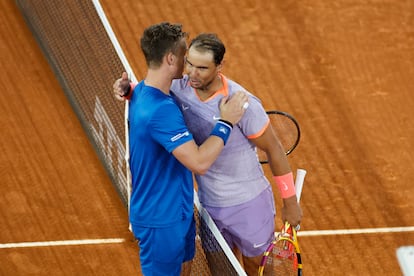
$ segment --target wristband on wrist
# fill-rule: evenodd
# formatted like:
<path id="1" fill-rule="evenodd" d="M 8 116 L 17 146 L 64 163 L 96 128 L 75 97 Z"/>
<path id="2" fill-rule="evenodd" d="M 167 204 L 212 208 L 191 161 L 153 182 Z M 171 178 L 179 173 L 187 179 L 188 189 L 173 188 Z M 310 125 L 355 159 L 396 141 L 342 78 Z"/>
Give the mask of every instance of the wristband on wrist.
<path id="1" fill-rule="evenodd" d="M 212 131 L 210 135 L 212 135 L 217 136 L 223 140 L 224 144 L 225 145 L 231 133 L 232 128 L 232 124 L 223 120 L 220 119 L 216 124 Z"/>
<path id="2" fill-rule="evenodd" d="M 217 120 L 220 121 L 226 124 L 227 124 L 232 128 L 233 128 L 233 124 L 231 122 L 221 119 Z"/>
<path id="3" fill-rule="evenodd" d="M 290 172 L 286 174 L 281 176 L 273 176 L 273 178 L 279 190 L 282 199 L 288 198 L 296 194 L 295 186 L 294 185 L 293 174 L 294 173 Z"/>
<path id="4" fill-rule="evenodd" d="M 129 83 L 128 88 L 126 93 L 124 93 L 123 97 L 128 97 L 130 94 L 132 89 L 130 84 Z"/>
<path id="5" fill-rule="evenodd" d="M 132 96 L 133 93 L 132 93 L 135 88 L 137 84 L 135 84 L 131 82 L 126 93 L 123 96 L 125 99 L 130 100 Z"/>

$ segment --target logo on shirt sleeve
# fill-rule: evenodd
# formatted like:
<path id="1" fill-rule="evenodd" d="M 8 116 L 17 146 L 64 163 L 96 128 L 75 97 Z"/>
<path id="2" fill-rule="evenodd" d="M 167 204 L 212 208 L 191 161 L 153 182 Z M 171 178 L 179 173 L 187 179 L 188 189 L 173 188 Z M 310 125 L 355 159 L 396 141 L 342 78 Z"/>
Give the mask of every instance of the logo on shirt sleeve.
<path id="1" fill-rule="evenodd" d="M 189 136 L 189 132 L 187 131 L 183 132 L 185 133 L 180 133 L 174 136 L 169 140 L 172 142 L 174 142 L 178 140 L 183 137 L 188 136 Z"/>

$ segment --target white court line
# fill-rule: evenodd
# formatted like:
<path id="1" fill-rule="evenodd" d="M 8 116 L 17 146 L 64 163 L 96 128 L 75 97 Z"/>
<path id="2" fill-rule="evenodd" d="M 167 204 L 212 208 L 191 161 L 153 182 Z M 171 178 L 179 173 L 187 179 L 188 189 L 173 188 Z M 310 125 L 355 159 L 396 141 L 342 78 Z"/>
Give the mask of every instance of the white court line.
<path id="1" fill-rule="evenodd" d="M 0 249 L 12 248 L 35 247 L 58 246 L 81 245 L 103 244 L 120 243 L 126 242 L 125 239 L 117 238 L 110 239 L 95 239 L 73 240 L 50 241 L 38 242 L 31 242 L 9 243 L 0 244 Z M 347 229 L 331 230 L 321 230 L 299 231 L 297 236 L 315 236 L 338 235 L 365 234 L 385 233 L 406 232 L 414 232 L 414 226 L 409 226 L 407 227 L 400 227 L 378 228 Z"/>
<path id="2" fill-rule="evenodd" d="M 0 244 L 0 249 L 9 248 L 35 247 L 57 246 L 80 245 L 103 244 L 117 243 L 121 243 L 125 242 L 125 239 L 115 238 L 111 239 L 94 239 L 72 240 L 51 241 L 37 242 L 28 242 L 12 243 L 8 243 Z"/>
<path id="3" fill-rule="evenodd" d="M 406 232 L 410 232 L 414 231 L 414 226 L 409 226 L 407 227 L 399 227 L 377 228 L 372 228 L 350 229 L 328 230 L 320 230 L 304 231 L 300 231 L 296 234 L 299 236 L 313 236 L 336 235 L 341 235 L 362 234 L 366 234 L 385 233 Z"/>

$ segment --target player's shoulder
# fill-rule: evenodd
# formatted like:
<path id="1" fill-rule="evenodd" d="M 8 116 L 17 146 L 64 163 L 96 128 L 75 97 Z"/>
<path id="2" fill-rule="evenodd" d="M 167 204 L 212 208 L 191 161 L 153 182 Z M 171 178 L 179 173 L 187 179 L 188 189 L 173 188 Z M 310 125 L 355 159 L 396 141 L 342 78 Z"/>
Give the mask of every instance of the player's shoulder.
<path id="1" fill-rule="evenodd" d="M 226 77 L 225 78 L 225 79 L 227 83 L 229 94 L 230 95 L 231 95 L 239 91 L 243 91 L 249 95 L 249 97 L 260 103 L 261 103 L 260 99 L 250 91 L 245 88 L 245 87 L 233 80 Z"/>
<path id="2" fill-rule="evenodd" d="M 224 78 L 225 84 L 226 85 L 230 95 L 231 95 L 239 91 L 244 91 L 250 96 L 255 97 L 252 93 L 243 86 L 237 82 L 233 80 L 228 78 L 229 77 L 221 76 Z"/>
<path id="3" fill-rule="evenodd" d="M 174 79 L 172 82 L 171 87 L 170 89 L 175 93 L 177 93 L 184 90 L 185 89 L 189 87 L 189 82 L 188 84 L 189 79 L 188 75 L 184 75 L 182 78 L 178 79 Z"/>
<path id="4" fill-rule="evenodd" d="M 242 85 L 231 79 L 223 75 L 221 75 L 226 86 L 227 86 L 230 93 L 234 93 L 238 91 L 247 91 Z"/>

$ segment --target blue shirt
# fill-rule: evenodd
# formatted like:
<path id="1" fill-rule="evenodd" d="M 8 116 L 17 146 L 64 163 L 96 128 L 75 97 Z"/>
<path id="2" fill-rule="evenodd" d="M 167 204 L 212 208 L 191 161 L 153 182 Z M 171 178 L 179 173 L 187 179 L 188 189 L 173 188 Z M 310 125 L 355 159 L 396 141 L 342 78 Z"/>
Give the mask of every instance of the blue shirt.
<path id="1" fill-rule="evenodd" d="M 129 113 L 130 165 L 132 177 L 132 189 L 130 207 L 130 220 L 131 224 L 143 227 L 168 227 L 179 221 L 193 216 L 193 180 L 191 171 L 186 168 L 173 156 L 172 151 L 179 146 L 193 139 L 185 124 L 183 115 L 172 97 L 153 87 L 146 86 L 142 80 L 136 87 L 129 104 Z"/>

